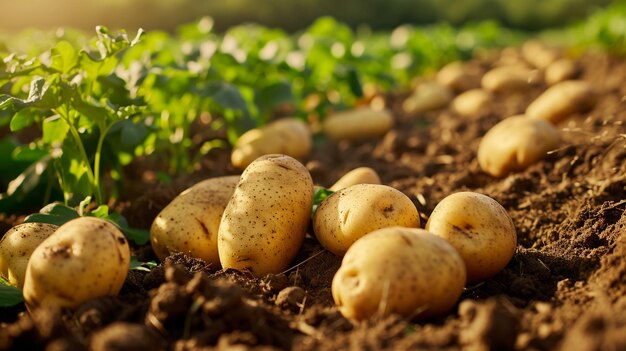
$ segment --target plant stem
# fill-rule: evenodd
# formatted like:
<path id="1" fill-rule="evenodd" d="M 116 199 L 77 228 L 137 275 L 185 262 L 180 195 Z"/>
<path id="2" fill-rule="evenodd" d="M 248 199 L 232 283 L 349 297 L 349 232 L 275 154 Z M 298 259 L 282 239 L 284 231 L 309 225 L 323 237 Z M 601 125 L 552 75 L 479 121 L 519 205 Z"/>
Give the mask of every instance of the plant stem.
<path id="1" fill-rule="evenodd" d="M 100 192 L 101 187 L 100 186 L 100 170 L 101 158 L 103 143 L 110 126 L 105 127 L 100 127 L 100 135 L 98 139 L 96 151 L 94 159 L 94 181 L 95 185 Z M 98 200 L 98 204 L 102 204 L 101 200 Z"/>

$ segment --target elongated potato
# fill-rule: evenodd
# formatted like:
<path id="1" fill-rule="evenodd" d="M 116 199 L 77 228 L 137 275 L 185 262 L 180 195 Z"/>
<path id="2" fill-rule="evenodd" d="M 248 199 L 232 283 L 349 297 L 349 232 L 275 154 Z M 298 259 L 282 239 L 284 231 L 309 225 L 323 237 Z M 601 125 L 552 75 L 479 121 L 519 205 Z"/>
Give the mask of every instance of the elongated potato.
<path id="1" fill-rule="evenodd" d="M 367 107 L 360 107 L 355 109 L 346 111 L 338 112 L 328 116 L 323 120 L 322 128 L 325 134 L 332 140 L 359 140 L 382 136 L 390 130 L 393 124 L 393 117 L 388 110 L 377 110 Z"/>
<path id="2" fill-rule="evenodd" d="M 341 313 L 347 318 L 361 320 L 377 315 L 384 316 L 394 313 L 407 317 L 415 317 L 424 318 L 444 314 L 452 308 L 462 293 L 466 280 L 465 265 L 460 255 L 449 243 L 437 236 L 422 229 L 395 227 L 388 227 L 369 233 L 354 243 L 344 257 L 341 266 L 333 278 L 332 287 L 333 298 Z"/>
<path id="3" fill-rule="evenodd" d="M 468 282 L 475 283 L 493 277 L 505 267 L 514 255 L 517 244 L 517 237 L 514 224 L 504 208 L 495 200 L 485 195 L 472 192 L 459 192 L 446 197 L 435 207 L 426 225 L 426 230 L 448 241 L 452 246 L 456 248 L 465 262 Z"/>
<path id="4" fill-rule="evenodd" d="M 558 50 L 554 48 L 548 46 L 538 40 L 529 40 L 523 44 L 521 49 L 522 55 L 524 59 L 535 67 L 542 69 L 544 69 L 557 60 L 558 60 L 560 55 Z"/>
<path id="5" fill-rule="evenodd" d="M 576 76 L 578 69 L 574 61 L 567 59 L 561 59 L 554 62 L 547 67 L 544 74 L 545 76 L 545 80 L 548 85 L 553 85 L 560 82 L 572 79 Z"/>
<path id="6" fill-rule="evenodd" d="M 152 247 L 158 258 L 163 261 L 169 255 L 176 252 L 182 252 L 189 256 L 201 259 L 217 267 L 220 265 L 217 244 L 218 231 L 222 215 L 232 195 L 239 180 L 239 176 L 224 176 L 205 180 L 184 191 L 162 210 L 155 219 L 151 227 L 151 241 Z"/>
<path id="7" fill-rule="evenodd" d="M 503 177 L 513 172 L 522 171 L 532 164 L 544 158 L 548 152 L 557 148 L 560 142 L 560 138 L 558 130 L 548 122 L 538 119 L 533 119 L 523 115 L 519 115 L 504 119 L 489 130 L 480 142 L 477 155 L 479 164 L 482 170 L 495 177 Z"/>
<path id="8" fill-rule="evenodd" d="M 539 72 L 531 70 L 521 65 L 517 65 L 515 66 L 504 66 L 495 68 L 486 73 L 481 80 L 482 87 L 487 91 L 492 92 L 501 92 L 516 91 L 528 89 L 531 85 L 539 79 Z"/>
<path id="9" fill-rule="evenodd" d="M 382 228 L 394 226 L 411 227 L 420 227 L 419 213 L 411 200 L 401 192 L 389 186 L 373 184 L 357 184 L 337 191 L 319 205 L 313 217 L 313 229 L 318 240 L 325 248 L 337 255 L 343 255 L 354 242 L 369 232 Z"/>
<path id="10" fill-rule="evenodd" d="M 312 145 L 311 131 L 306 123 L 296 118 L 285 118 L 270 123 L 262 128 L 253 129 L 243 134 L 238 140 L 231 155 L 231 162 L 236 169 L 243 169 L 249 165 L 255 159 L 263 155 L 280 153 L 288 155 L 295 158 L 305 158 L 310 152 Z"/>
<path id="11" fill-rule="evenodd" d="M 38 246 L 56 230 L 58 226 L 50 224 L 40 223 L 25 223 L 15 226 L 5 233 L 0 242 L 0 275 L 7 280 L 13 285 L 21 289 L 23 287 L 26 270 L 29 258 L 34 250 Z"/>
<path id="12" fill-rule="evenodd" d="M 130 250 L 126 239 L 116 226 L 105 220 L 92 217 L 81 217 L 70 221 L 61 226 L 35 249 L 28 263 L 23 292 L 27 306 L 31 309 L 46 305 L 51 306 L 73 308 L 93 298 L 117 294 L 124 283 L 130 264 Z"/>
<path id="13" fill-rule="evenodd" d="M 577 113 L 582 113 L 591 110 L 597 102 L 597 95 L 588 82 L 571 80 L 558 83 L 549 88 L 529 105 L 526 111 L 526 115 L 530 117 L 544 120 L 556 124 L 560 123 L 571 115 Z"/>
<path id="14" fill-rule="evenodd" d="M 492 99 L 492 95 L 484 90 L 480 89 L 471 89 L 457 96 L 451 103 L 451 109 L 460 115 L 468 117 L 471 116 L 476 116 L 487 109 Z"/>
<path id="15" fill-rule="evenodd" d="M 337 191 L 350 186 L 358 184 L 381 184 L 381 181 L 376 171 L 371 168 L 367 167 L 360 167 L 350 171 L 341 177 L 337 182 L 332 185 L 329 189 L 333 191 Z"/>
<path id="16" fill-rule="evenodd" d="M 452 92 L 447 86 L 432 82 L 428 82 L 419 85 L 413 94 L 405 100 L 402 106 L 405 111 L 411 113 L 419 113 L 439 109 L 447 106 L 452 98 Z"/>
<path id="17" fill-rule="evenodd" d="M 463 63 L 459 61 L 455 61 L 448 64 L 439 70 L 436 76 L 436 82 L 452 90 L 458 92 L 462 92 L 474 88 L 474 79 L 467 71 Z"/>
<path id="18" fill-rule="evenodd" d="M 306 168 L 296 160 L 286 155 L 266 155 L 256 160 L 245 169 L 235 190 L 223 214 L 218 233 L 218 248 L 220 261 L 224 269 L 231 268 L 250 271 L 256 276 L 263 276 L 270 273 L 278 273 L 286 269 L 298 251 L 305 237 L 312 207 L 313 193 L 313 185 L 311 177 Z"/>

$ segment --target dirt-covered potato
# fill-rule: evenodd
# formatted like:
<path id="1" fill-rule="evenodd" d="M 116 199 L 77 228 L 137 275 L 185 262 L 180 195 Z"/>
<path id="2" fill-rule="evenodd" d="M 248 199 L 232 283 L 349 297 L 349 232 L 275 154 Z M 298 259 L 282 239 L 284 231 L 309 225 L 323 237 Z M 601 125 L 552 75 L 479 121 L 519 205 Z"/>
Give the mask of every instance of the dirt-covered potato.
<path id="1" fill-rule="evenodd" d="M 365 139 L 382 136 L 390 130 L 393 125 L 393 116 L 387 109 L 377 110 L 367 107 L 360 107 L 350 110 L 337 112 L 326 117 L 322 124 L 322 130 L 331 140 L 356 140 Z"/>
<path id="2" fill-rule="evenodd" d="M 517 244 L 517 237 L 514 224 L 504 208 L 495 200 L 485 195 L 473 192 L 459 192 L 446 197 L 435 207 L 425 227 L 430 232 L 445 239 L 458 251 L 465 262 L 468 282 L 478 282 L 489 278 L 495 275 L 505 267 L 514 255 Z"/>
<path id="3" fill-rule="evenodd" d="M 5 233 L 0 242 L 0 275 L 7 280 L 13 285 L 19 288 L 23 287 L 26 270 L 29 258 L 36 247 L 53 233 L 59 227 L 55 225 L 42 223 L 24 223 L 15 226 Z"/>
<path id="4" fill-rule="evenodd" d="M 468 117 L 477 115 L 486 110 L 492 100 L 492 94 L 481 89 L 471 89 L 457 96 L 451 103 L 451 109 L 460 115 Z"/>
<path id="5" fill-rule="evenodd" d="M 459 61 L 455 61 L 446 65 L 437 72 L 436 79 L 437 83 L 447 87 L 452 90 L 458 92 L 462 92 L 474 88 L 474 79 L 467 71 L 463 63 Z"/>
<path id="6" fill-rule="evenodd" d="M 347 318 L 361 320 L 377 315 L 383 316 L 395 313 L 403 316 L 424 318 L 444 314 L 453 307 L 460 296 L 466 283 L 465 265 L 460 255 L 448 242 L 437 236 L 422 229 L 395 227 L 388 227 L 370 233 L 358 240 L 350 247 L 332 281 L 332 296 L 340 311 Z"/>
<path id="7" fill-rule="evenodd" d="M 117 294 L 121 288 L 129 270 L 130 258 L 130 250 L 127 240 L 116 226 L 105 220 L 92 217 L 80 217 L 62 225 L 36 248 L 28 262 L 23 292 L 27 306 L 32 309 L 44 305 L 73 308 L 88 300 L 98 297 Z"/>
<path id="8" fill-rule="evenodd" d="M 371 168 L 367 167 L 361 167 L 354 169 L 345 174 L 330 187 L 329 189 L 333 191 L 337 191 L 350 186 L 358 184 L 381 184 L 381 181 L 376 171 Z"/>
<path id="9" fill-rule="evenodd" d="M 556 124 L 564 120 L 573 114 L 586 112 L 593 108 L 597 100 L 597 96 L 594 90 L 589 83 L 582 81 L 571 80 L 558 83 L 549 88 L 532 102 L 527 108 L 526 113 L 527 116 L 540 119 Z"/>
<path id="10" fill-rule="evenodd" d="M 574 78 L 578 74 L 578 69 L 574 61 L 565 58 L 556 61 L 549 65 L 545 70 L 544 77 L 545 75 L 545 80 L 548 85 L 553 85 L 560 82 Z"/>
<path id="11" fill-rule="evenodd" d="M 427 82 L 419 85 L 413 94 L 405 100 L 402 106 L 405 111 L 411 113 L 419 113 L 439 109 L 447 106 L 452 98 L 453 95 L 451 89 L 438 83 L 432 82 Z"/>
<path id="12" fill-rule="evenodd" d="M 495 177 L 503 177 L 513 172 L 522 171 L 532 164 L 544 158 L 548 152 L 559 147 L 560 140 L 559 131 L 549 123 L 543 120 L 530 118 L 522 114 L 504 119 L 489 130 L 480 142 L 477 155 L 478 161 L 482 170 Z"/>
<path id="13" fill-rule="evenodd" d="M 523 44 L 521 49 L 522 55 L 524 59 L 535 67 L 542 69 L 544 69 L 554 62 L 559 59 L 560 55 L 559 50 L 555 48 L 550 47 L 538 40 L 529 40 Z"/>
<path id="14" fill-rule="evenodd" d="M 539 79 L 539 73 L 522 65 L 516 65 L 514 66 L 504 66 L 495 68 L 486 73 L 481 80 L 481 85 L 486 91 L 493 92 L 499 92 L 516 91 L 528 89 L 531 85 Z"/>
<path id="15" fill-rule="evenodd" d="M 279 153 L 288 155 L 295 158 L 304 158 L 308 156 L 312 146 L 312 141 L 311 132 L 309 126 L 301 120 L 294 118 L 283 118 L 270 123 L 263 127 L 250 130 L 242 135 L 236 143 L 231 155 L 231 162 L 236 169 L 243 169 L 258 157 L 268 154 L 274 154 Z"/>
<path id="16" fill-rule="evenodd" d="M 325 248 L 337 255 L 343 255 L 355 241 L 370 232 L 381 228 L 394 226 L 409 227 L 419 227 L 420 223 L 418 211 L 412 201 L 403 193 L 389 186 L 372 184 L 358 184 L 340 190 L 332 194 L 319 205 L 313 217 L 313 229 L 318 240 Z"/>
<path id="17" fill-rule="evenodd" d="M 286 269 L 298 251 L 305 237 L 311 213 L 313 196 L 313 182 L 307 169 L 295 159 L 285 155 L 266 155 L 256 160 L 245 169 L 235 190 L 223 214 L 218 233 L 218 248 L 220 261 L 223 268 L 232 268 L 240 270 L 248 270 L 256 276 L 263 276 L 270 273 L 278 273 Z"/>
<path id="18" fill-rule="evenodd" d="M 239 180 L 239 176 L 226 176 L 208 179 L 198 183 L 184 191 L 162 210 L 155 219 L 150 230 L 152 247 L 158 258 L 163 261 L 170 253 L 181 252 L 191 257 L 199 258 L 218 268 L 220 264 L 217 246 L 218 231 L 222 215 L 232 195 Z"/>

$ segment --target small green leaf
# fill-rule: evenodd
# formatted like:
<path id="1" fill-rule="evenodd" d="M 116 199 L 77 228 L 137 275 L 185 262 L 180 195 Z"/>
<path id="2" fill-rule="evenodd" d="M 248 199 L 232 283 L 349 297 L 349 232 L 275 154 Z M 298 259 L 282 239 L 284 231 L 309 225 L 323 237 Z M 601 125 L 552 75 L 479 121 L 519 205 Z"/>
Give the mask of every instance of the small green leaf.
<path id="1" fill-rule="evenodd" d="M 63 204 L 59 203 L 53 203 L 46 206 L 40 210 L 40 213 L 31 214 L 25 218 L 24 222 L 35 223 L 45 223 L 57 225 L 59 226 L 73 219 L 80 217 L 76 210 Z"/>
<path id="2" fill-rule="evenodd" d="M 312 216 L 314 215 L 319 205 L 327 198 L 334 193 L 332 190 L 321 187 L 316 187 L 315 189 L 313 201 L 312 212 Z"/>
<path id="3" fill-rule="evenodd" d="M 63 73 L 67 73 L 78 64 L 79 58 L 78 54 L 74 47 L 68 41 L 63 40 L 58 42 L 55 48 L 62 60 L 61 70 Z"/>
<path id="4" fill-rule="evenodd" d="M 138 261 L 138 260 L 135 256 L 131 256 L 130 265 L 130 269 L 132 270 L 136 270 L 148 272 L 150 271 L 157 266 L 157 263 L 153 261 L 143 262 Z"/>
<path id="5" fill-rule="evenodd" d="M 4 94 L 0 94 L 0 110 L 8 108 L 8 107 L 13 105 L 13 100 L 15 99 L 11 96 Z"/>
<path id="6" fill-rule="evenodd" d="M 147 244 L 150 240 L 150 234 L 149 230 L 132 228 L 129 226 L 125 218 L 118 213 L 114 212 L 108 215 L 107 219 L 116 225 L 126 236 L 130 240 L 139 245 L 143 245 Z"/>
<path id="7" fill-rule="evenodd" d="M 18 110 L 12 118 L 10 122 L 10 130 L 13 132 L 18 131 L 29 126 L 33 124 L 38 116 L 33 109 L 26 108 L 24 109 Z"/>
<path id="8" fill-rule="evenodd" d="M 286 82 L 280 82 L 268 85 L 260 89 L 255 95 L 255 102 L 258 107 L 261 114 L 264 117 L 271 113 L 272 109 L 284 103 L 289 103 L 294 101 L 294 97 L 292 92 L 292 88 L 290 84 Z"/>
<path id="9" fill-rule="evenodd" d="M 43 142 L 49 145 L 53 144 L 55 142 L 61 142 L 65 139 L 68 134 L 70 127 L 66 121 L 62 119 L 59 115 L 55 115 L 44 119 L 43 124 Z"/>
<path id="10" fill-rule="evenodd" d="M 15 287 L 10 285 L 4 279 L 0 279 L 0 307 L 8 307 L 16 305 L 23 302 L 24 300 L 21 290 Z"/>

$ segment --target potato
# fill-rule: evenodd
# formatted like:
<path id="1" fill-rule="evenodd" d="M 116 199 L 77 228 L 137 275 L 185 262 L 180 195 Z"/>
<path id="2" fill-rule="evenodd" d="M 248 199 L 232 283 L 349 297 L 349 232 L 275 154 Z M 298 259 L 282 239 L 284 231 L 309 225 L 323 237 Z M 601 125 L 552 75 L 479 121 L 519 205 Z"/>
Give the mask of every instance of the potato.
<path id="1" fill-rule="evenodd" d="M 533 118 L 541 119 L 556 124 L 564 120 L 573 114 L 586 112 L 592 109 L 597 101 L 597 95 L 588 82 L 571 80 L 558 83 L 549 88 L 532 102 L 526 109 L 526 115 Z"/>
<path id="2" fill-rule="evenodd" d="M 365 139 L 382 136 L 390 130 L 393 125 L 393 117 L 387 109 L 377 110 L 367 107 L 360 107 L 347 111 L 337 112 L 326 117 L 322 124 L 322 129 L 327 136 L 332 140 L 356 140 Z"/>
<path id="3" fill-rule="evenodd" d="M 163 261 L 166 257 L 175 252 L 182 252 L 189 256 L 201 259 L 218 268 L 220 264 L 217 245 L 218 231 L 222 215 L 232 195 L 239 180 L 239 176 L 226 176 L 208 179 L 198 183 L 184 191 L 162 210 L 155 219 L 151 227 L 151 241 L 152 247 L 158 258 Z"/>
<path id="4" fill-rule="evenodd" d="M 278 273 L 284 271 L 297 253 L 305 237 L 311 213 L 313 196 L 313 183 L 310 175 L 306 168 L 296 160 L 286 155 L 266 155 L 256 160 L 245 169 L 235 190 L 223 214 L 218 233 L 218 249 L 220 261 L 224 269 L 229 268 L 249 271 L 256 276 L 263 276 L 270 273 Z"/>
<path id="5" fill-rule="evenodd" d="M 29 309 L 46 306 L 73 308 L 91 299 L 103 296 L 117 294 L 121 288 L 128 273 L 130 261 L 130 250 L 127 240 L 116 226 L 105 220 L 93 217 L 80 217 L 62 225 L 35 249 L 28 263 L 23 291 L 25 300 Z"/>
<path id="6" fill-rule="evenodd" d="M 489 130 L 480 142 L 477 155 L 479 164 L 482 170 L 495 177 L 503 177 L 513 172 L 522 171 L 532 164 L 544 158 L 548 151 L 554 150 L 559 146 L 560 138 L 558 130 L 549 123 L 542 120 L 529 118 L 523 115 L 519 115 L 504 119 Z"/>
<path id="7" fill-rule="evenodd" d="M 344 256 L 341 266 L 334 276 L 332 283 L 332 296 L 340 311 L 347 318 L 361 320 L 377 315 L 383 316 L 395 313 L 403 316 L 424 318 L 444 314 L 453 307 L 460 296 L 466 281 L 465 265 L 459 253 L 446 241 L 422 229 L 395 227 L 388 227 L 371 232 L 354 243 Z"/>
<path id="8" fill-rule="evenodd" d="M 446 107 L 452 98 L 452 92 L 447 86 L 432 82 L 426 82 L 428 83 L 423 83 L 418 86 L 414 93 L 405 100 L 402 106 L 404 110 L 409 113 L 419 113 L 438 109 Z"/>
<path id="9" fill-rule="evenodd" d="M 429 231 L 446 240 L 459 252 L 465 263 L 467 274 L 467 281 L 471 283 L 482 281 L 494 276 L 504 268 L 514 255 L 517 244 L 517 237 L 514 225 L 506 210 L 496 201 L 488 196 L 473 192 L 459 192 L 446 197 L 435 207 L 425 227 Z"/>
<path id="10" fill-rule="evenodd" d="M 574 78 L 578 72 L 578 69 L 574 61 L 567 59 L 561 59 L 554 62 L 548 66 L 545 70 L 545 80 L 548 85 L 553 85 L 560 82 Z"/>
<path id="11" fill-rule="evenodd" d="M 350 186 L 358 184 L 381 184 L 381 181 L 376 171 L 371 168 L 367 167 L 360 167 L 350 171 L 341 177 L 337 182 L 332 185 L 329 189 L 333 191 L 337 191 Z"/>
<path id="12" fill-rule="evenodd" d="M 547 46 L 543 43 L 537 40 L 529 40 L 523 44 L 521 49 L 523 58 L 535 67 L 542 69 L 546 68 L 558 59 L 560 55 L 558 50 Z"/>
<path id="13" fill-rule="evenodd" d="M 411 200 L 403 193 L 389 186 L 372 184 L 358 184 L 340 190 L 332 194 L 319 205 L 313 217 L 313 228 L 316 236 L 322 246 L 337 255 L 343 255 L 354 242 L 366 234 L 377 229 L 394 226 L 411 227 L 419 227 L 420 223 L 418 211 Z"/>
<path id="14" fill-rule="evenodd" d="M 492 95 L 489 93 L 481 89 L 471 89 L 457 96 L 451 103 L 451 109 L 460 115 L 468 117 L 471 116 L 475 116 L 486 110 L 492 100 Z"/>
<path id="15" fill-rule="evenodd" d="M 462 92 L 470 89 L 474 87 L 474 80 L 472 76 L 468 74 L 462 62 L 458 61 L 454 61 L 440 69 L 436 76 L 436 82 L 452 90 L 458 92 Z"/>
<path id="16" fill-rule="evenodd" d="M 311 132 L 307 124 L 299 119 L 291 118 L 284 118 L 270 123 L 263 127 L 250 130 L 242 135 L 238 140 L 231 154 L 231 162 L 236 169 L 243 169 L 258 157 L 268 154 L 282 153 L 295 158 L 304 158 L 308 156 L 312 147 L 312 141 Z"/>
<path id="17" fill-rule="evenodd" d="M 59 227 L 55 225 L 42 223 L 24 223 L 15 226 L 5 233 L 0 242 L 0 275 L 7 280 L 13 285 L 21 289 L 24 283 L 24 279 L 29 258 L 37 246 L 53 233 Z"/>
<path id="18" fill-rule="evenodd" d="M 495 68 L 486 73 L 481 80 L 482 87 L 487 91 L 492 92 L 504 92 L 522 90 L 528 89 L 531 85 L 539 79 L 539 75 L 537 71 L 531 70 L 521 65 L 516 65 L 514 66 L 504 66 Z"/>

